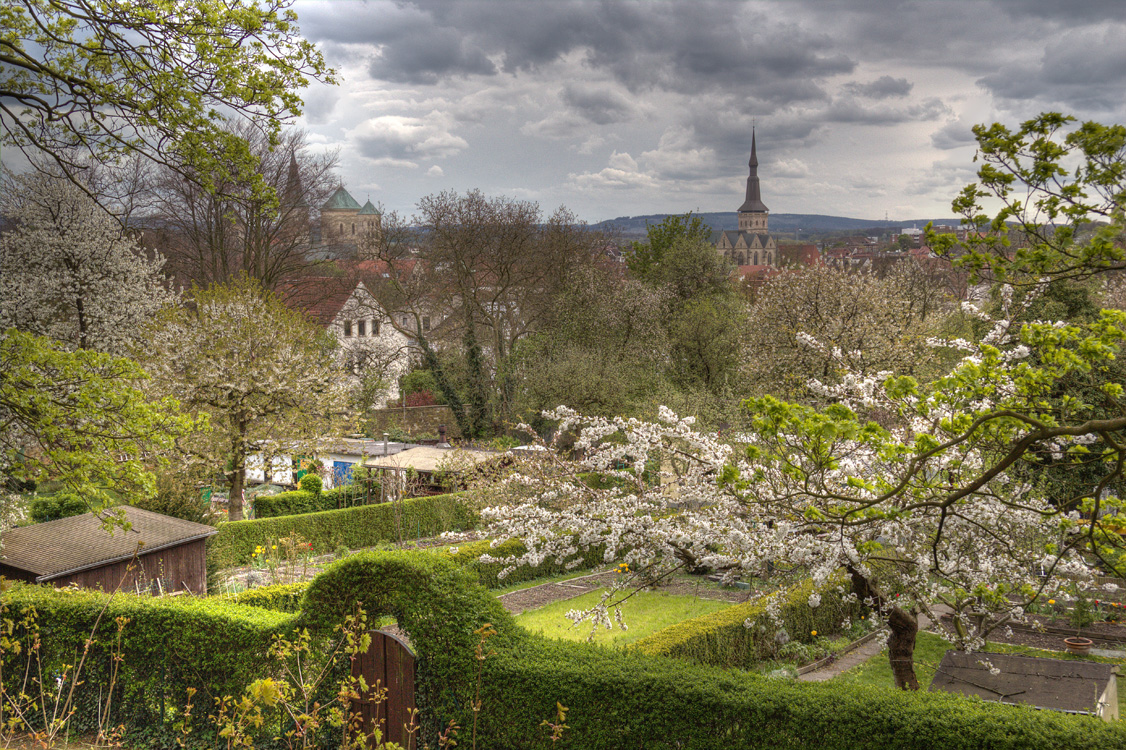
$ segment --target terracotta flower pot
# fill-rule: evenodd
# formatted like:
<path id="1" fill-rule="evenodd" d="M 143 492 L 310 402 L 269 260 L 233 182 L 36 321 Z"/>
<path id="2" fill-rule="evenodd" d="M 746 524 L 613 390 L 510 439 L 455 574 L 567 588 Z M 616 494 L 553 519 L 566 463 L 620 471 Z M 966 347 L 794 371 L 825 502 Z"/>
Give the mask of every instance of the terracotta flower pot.
<path id="1" fill-rule="evenodd" d="M 1069 653 L 1080 655 L 1086 655 L 1089 651 L 1094 642 L 1087 638 L 1079 637 L 1071 637 L 1063 639 Z"/>

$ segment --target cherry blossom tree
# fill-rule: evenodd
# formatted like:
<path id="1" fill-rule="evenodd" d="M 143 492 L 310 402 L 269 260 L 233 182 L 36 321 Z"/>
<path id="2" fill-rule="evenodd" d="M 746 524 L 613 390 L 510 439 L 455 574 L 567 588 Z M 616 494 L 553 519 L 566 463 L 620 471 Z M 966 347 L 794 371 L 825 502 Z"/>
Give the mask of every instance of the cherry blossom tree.
<path id="1" fill-rule="evenodd" d="M 516 470 L 490 497 L 496 499 L 483 512 L 497 541 L 520 537 L 528 551 L 508 564 L 535 563 L 549 556 L 560 562 L 575 560 L 581 547 L 604 545 L 606 560 L 623 560 L 649 580 L 675 567 L 708 568 L 727 575 L 811 577 L 821 586 L 843 569 L 853 594 L 882 618 L 889 631 L 889 658 L 899 688 L 918 689 L 912 658 L 920 613 L 927 613 L 960 648 L 980 648 L 991 631 L 1025 619 L 1031 602 L 1090 584 L 1096 564 L 1113 570 L 1122 541 L 1101 519 L 1122 505 L 1113 492 L 1126 460 L 1123 386 L 1105 374 L 1126 339 L 1126 313 L 1108 310 L 1087 327 L 1044 322 L 1016 326 L 1008 321 L 1019 313 L 1009 293 L 1004 312 L 981 342 L 931 340 L 931 345 L 961 351 L 962 357 L 947 374 L 925 385 L 894 373 L 847 374 L 832 385 L 813 380 L 809 386 L 834 403 L 820 410 L 765 397 L 744 401 L 753 427 L 729 442 L 695 431 L 692 420 L 664 411 L 659 422 L 581 416 L 563 406 L 553 412 L 560 436 L 574 436 L 575 462 L 553 452 Z M 1095 480 L 1071 498 L 1048 495 L 1044 472 L 1095 471 Z M 584 616 L 609 625 L 614 591 Z M 880 424 L 863 417 L 873 410 L 894 416 Z M 1076 378 L 1089 381 L 1089 389 L 1060 388 Z M 592 487 L 579 472 L 596 472 L 603 480 Z M 809 346 L 825 345 L 806 335 Z"/>
<path id="2" fill-rule="evenodd" d="M 3 201 L 4 215 L 14 223 L 0 238 L 0 328 L 13 327 L 59 340 L 72 347 L 124 354 L 157 310 L 174 299 L 162 270 L 165 261 L 160 256 L 149 257 L 119 223 L 82 190 L 68 180 L 44 174 L 31 174 L 11 179 Z"/>
<path id="3" fill-rule="evenodd" d="M 336 355 L 336 343 L 331 335 L 244 275 L 225 285 L 193 289 L 185 306 L 167 309 L 150 329 L 145 361 L 161 391 L 178 398 L 188 410 L 209 415 L 213 432 L 182 446 L 216 468 L 225 466 L 230 489 L 230 520 L 242 519 L 242 493 L 245 482 L 247 457 L 256 454 L 265 456 L 268 464 L 274 454 L 295 455 L 312 450 L 322 437 L 336 433 L 343 412 L 347 412 L 347 393 Z"/>

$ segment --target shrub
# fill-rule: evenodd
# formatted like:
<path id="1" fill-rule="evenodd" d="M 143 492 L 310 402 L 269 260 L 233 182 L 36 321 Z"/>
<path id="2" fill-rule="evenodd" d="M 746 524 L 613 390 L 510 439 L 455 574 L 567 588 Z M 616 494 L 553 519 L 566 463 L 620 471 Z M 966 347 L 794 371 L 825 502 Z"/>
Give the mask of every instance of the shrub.
<path id="1" fill-rule="evenodd" d="M 23 675 L 20 664 L 26 665 L 34 632 L 23 625 L 23 615 L 34 609 L 41 645 L 42 675 L 73 674 L 65 665 L 75 665 L 103 607 L 109 602 L 76 687 L 75 712 L 71 730 L 81 732 L 96 729 L 98 713 L 104 709 L 108 696 L 103 694 L 114 666 L 110 648 L 116 633 L 115 618 L 128 618 L 122 629 L 121 655 L 108 725 L 124 724 L 133 746 L 171 747 L 176 744 L 165 718 L 186 704 L 189 689 L 195 689 L 197 705 L 222 695 L 240 695 L 248 684 L 268 674 L 267 652 L 275 635 L 293 633 L 295 617 L 212 599 L 185 597 L 154 598 L 120 593 L 111 598 L 101 592 L 17 584 L 4 594 L 5 617 L 16 623 L 12 636 L 23 644 L 20 654 L 9 648 L 3 651 L 5 687 L 10 692 Z M 208 738 L 199 738 L 194 744 L 215 740 L 213 730 Z"/>
<path id="2" fill-rule="evenodd" d="M 40 523 L 83 514 L 89 512 L 90 508 L 82 498 L 72 493 L 60 493 L 55 495 L 35 497 L 29 504 L 29 518 L 35 523 Z"/>
<path id="3" fill-rule="evenodd" d="M 439 495 L 381 504 L 303 514 L 230 522 L 220 525 L 218 533 L 207 539 L 207 559 L 209 571 L 251 563 L 255 548 L 294 533 L 311 544 L 316 554 L 326 554 L 343 545 L 351 549 L 367 548 L 399 539 L 425 538 L 446 531 L 468 529 L 475 523 L 475 516 L 464 506 L 459 495 Z"/>
<path id="4" fill-rule="evenodd" d="M 820 589 L 821 602 L 817 608 L 809 607 L 809 598 L 814 592 L 813 582 L 809 580 L 789 591 L 780 603 L 779 611 L 785 636 L 779 637 L 779 629 L 767 609 L 778 593 L 673 625 L 636 642 L 632 647 L 646 654 L 684 658 L 697 663 L 723 667 L 751 668 L 757 663 L 773 657 L 787 640 L 809 643 L 814 639 L 813 632 L 830 633 L 839 630 L 842 622 L 860 614 L 860 605 L 846 600 L 839 581 L 833 581 Z"/>
<path id="5" fill-rule="evenodd" d="M 246 590 L 232 595 L 222 595 L 218 598 L 239 605 L 255 607 L 277 612 L 290 613 L 300 613 L 302 601 L 309 586 L 309 581 L 302 582 L 264 586 Z"/>
<path id="6" fill-rule="evenodd" d="M 321 479 L 318 475 L 309 473 L 303 476 L 299 483 L 300 489 L 305 492 L 313 494 L 320 494 L 323 487 L 323 483 Z"/>

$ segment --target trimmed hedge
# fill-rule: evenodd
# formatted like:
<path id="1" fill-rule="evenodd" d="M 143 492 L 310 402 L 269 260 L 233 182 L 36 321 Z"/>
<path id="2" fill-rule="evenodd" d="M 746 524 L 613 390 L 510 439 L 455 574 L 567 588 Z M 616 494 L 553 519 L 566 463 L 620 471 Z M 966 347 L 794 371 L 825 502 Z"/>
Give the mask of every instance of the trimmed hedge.
<path id="1" fill-rule="evenodd" d="M 294 532 L 311 545 L 318 555 L 333 551 L 342 545 L 352 549 L 371 547 L 398 539 L 400 522 L 404 539 L 426 538 L 447 531 L 472 528 L 476 517 L 464 506 L 459 495 L 447 494 L 389 503 L 298 515 L 230 522 L 220 525 L 218 533 L 207 539 L 207 562 L 210 570 L 228 568 L 250 563 L 257 546 L 265 546 Z"/>
<path id="2" fill-rule="evenodd" d="M 277 612 L 296 614 L 302 612 L 302 603 L 305 593 L 309 586 L 308 581 L 294 583 L 269 585 L 245 590 L 236 594 L 220 595 L 215 598 L 238 605 L 255 607 Z"/>
<path id="3" fill-rule="evenodd" d="M 889 688 L 831 683 L 802 683 L 648 656 L 633 650 L 622 651 L 532 637 L 518 647 L 499 649 L 485 661 L 478 746 L 498 750 L 544 746 L 543 720 L 554 720 L 557 701 L 568 708 L 564 745 L 575 750 L 618 750 L 622 748 L 683 748 L 739 750 L 788 748 L 830 750 L 917 750 L 921 748 L 1019 750 L 1034 748 L 1066 748 L 1070 750 L 1102 750 L 1126 747 L 1126 728 L 1096 719 L 990 703 L 939 693 L 908 693 Z"/>
<path id="4" fill-rule="evenodd" d="M 258 495 L 253 500 L 253 508 L 256 519 L 319 512 L 363 505 L 368 496 L 366 488 L 347 485 L 342 487 L 316 492 L 303 489 L 269 495 Z M 377 505 L 380 495 L 380 486 L 378 482 L 372 482 L 371 495 Z M 319 478 L 314 475 L 306 475 L 302 481 L 309 477 Z"/>
<path id="5" fill-rule="evenodd" d="M 637 641 L 631 647 L 649 655 L 684 658 L 700 664 L 748 669 L 776 654 L 780 644 L 776 638 L 778 628 L 767 612 L 768 603 L 779 595 L 777 591 L 772 595 L 678 623 Z M 842 581 L 836 580 L 820 588 L 821 602 L 816 609 L 809 607 L 809 599 L 815 590 L 811 579 L 785 593 L 780 609 L 780 616 L 789 639 L 805 642 L 813 641 L 812 630 L 824 634 L 838 631 L 844 619 L 857 617 L 861 611 L 859 603 L 846 601 L 841 589 Z"/>
<path id="6" fill-rule="evenodd" d="M 527 549 L 519 539 L 510 539 L 492 549 L 490 539 L 448 546 L 440 549 L 437 554 L 475 572 L 480 582 L 488 588 L 498 588 L 543 577 L 596 567 L 604 562 L 604 546 L 590 547 L 582 550 L 574 565 L 561 564 L 556 562 L 554 557 L 549 557 L 536 566 L 522 566 L 511 572 L 502 579 L 498 576 L 507 564 L 503 562 L 485 563 L 477 559 L 483 554 L 488 553 L 494 557 L 509 557 L 523 554 Z M 457 554 L 450 553 L 450 547 L 456 547 Z"/>
<path id="7" fill-rule="evenodd" d="M 187 597 L 156 598 L 119 593 L 109 603 L 77 686 L 72 731 L 84 732 L 96 728 L 99 702 L 106 703 L 112 657 L 106 646 L 116 640 L 116 617 L 129 618 L 122 632 L 122 659 L 111 706 L 110 725 L 124 724 L 137 746 L 174 747 L 170 724 L 164 725 L 170 711 L 184 708 L 188 687 L 196 690 L 194 701 L 204 715 L 214 706 L 215 697 L 241 694 L 250 683 L 269 674 L 268 649 L 276 634 L 293 634 L 295 617 L 216 600 Z M 48 678 L 78 661 L 98 614 L 109 598 L 102 592 L 17 584 L 4 593 L 5 617 L 19 622 L 27 610 L 34 609 L 41 635 L 42 674 Z M 21 653 L 4 652 L 5 688 L 12 690 L 21 676 L 28 649 L 26 642 Z M 199 722 L 204 742 L 218 742 L 214 728 Z M 16 637 L 26 641 L 27 631 L 17 625 Z"/>

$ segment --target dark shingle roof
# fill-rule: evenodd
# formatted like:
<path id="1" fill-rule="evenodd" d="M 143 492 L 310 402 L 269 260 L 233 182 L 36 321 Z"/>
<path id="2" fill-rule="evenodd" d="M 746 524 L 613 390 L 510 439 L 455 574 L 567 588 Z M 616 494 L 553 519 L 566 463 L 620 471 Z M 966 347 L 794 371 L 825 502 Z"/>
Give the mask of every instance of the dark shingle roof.
<path id="1" fill-rule="evenodd" d="M 91 513 L 9 530 L 2 534 L 2 564 L 32 573 L 41 581 L 131 558 L 139 550 L 143 554 L 206 537 L 218 532 L 214 527 L 127 506 L 115 510 L 122 510 L 126 520 L 133 526 L 127 531 L 116 526 L 111 533 L 103 528 L 101 520 Z"/>
<path id="2" fill-rule="evenodd" d="M 1110 664 L 1052 659 L 993 653 L 969 653 L 950 650 L 944 656 L 929 689 L 975 696 L 987 701 L 1034 706 L 1040 708 L 1076 713 L 1097 713 L 1099 699 L 1111 679 L 1115 678 L 1116 667 Z M 988 662 L 1001 672 L 993 675 L 983 662 Z"/>

